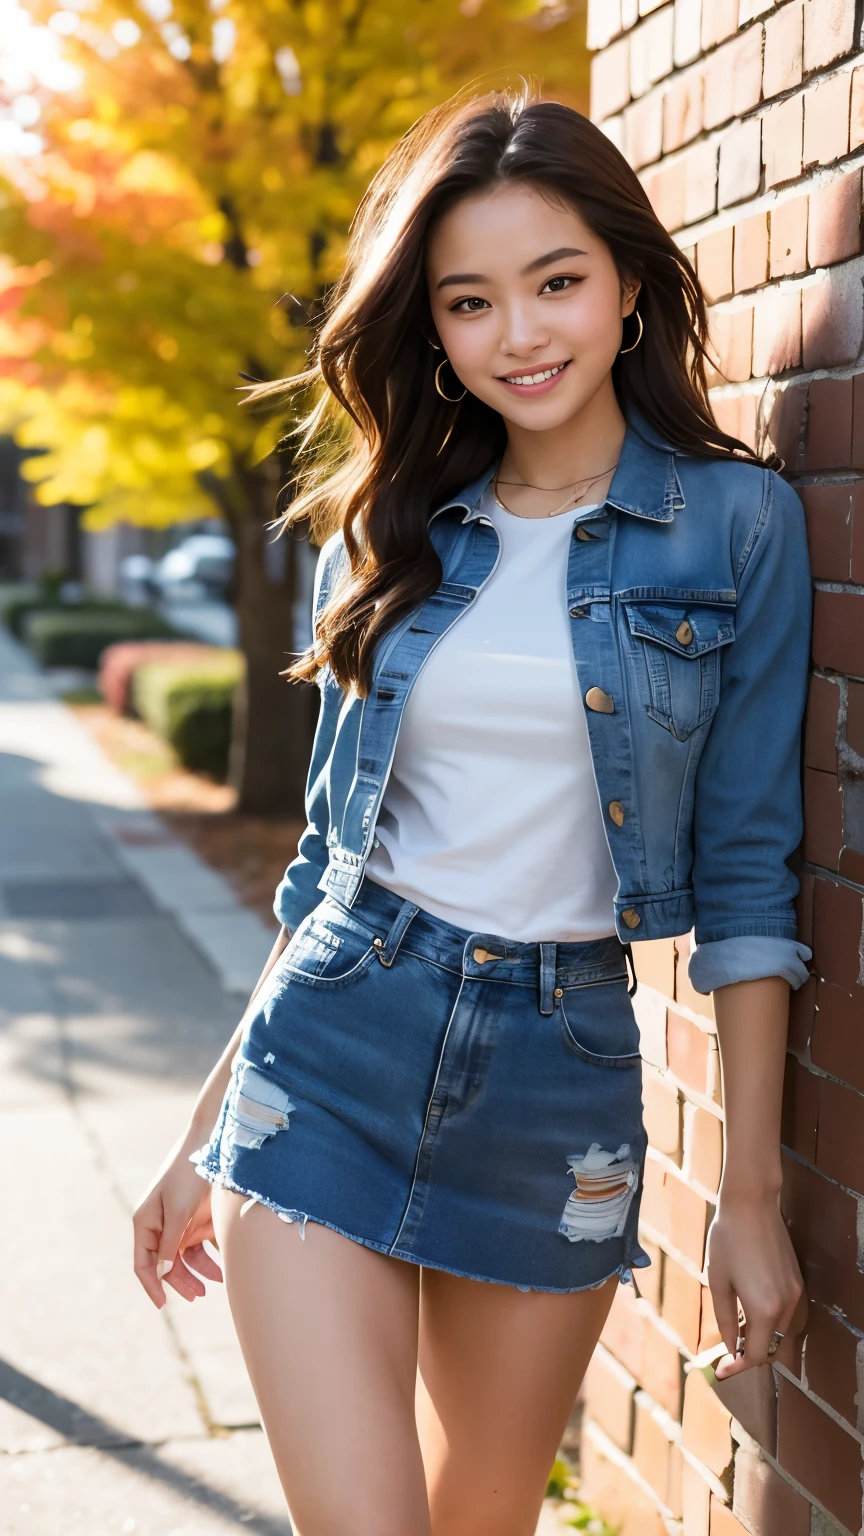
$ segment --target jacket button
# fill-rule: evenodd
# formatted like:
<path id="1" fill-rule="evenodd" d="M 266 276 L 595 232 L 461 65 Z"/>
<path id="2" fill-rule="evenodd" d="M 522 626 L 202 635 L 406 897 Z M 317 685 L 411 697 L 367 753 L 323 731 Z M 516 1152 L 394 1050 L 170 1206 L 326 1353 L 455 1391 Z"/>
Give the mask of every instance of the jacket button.
<path id="1" fill-rule="evenodd" d="M 581 618 L 586 616 L 586 611 L 583 607 L 572 607 L 569 611 L 571 616 Z"/>
<path id="2" fill-rule="evenodd" d="M 591 541 L 594 536 L 580 525 L 578 525 L 576 529 L 576 538 L 582 541 Z"/>
<path id="3" fill-rule="evenodd" d="M 693 631 L 688 621 L 684 620 L 679 626 L 676 631 L 676 638 L 682 645 L 687 646 L 693 641 Z"/>
<path id="4" fill-rule="evenodd" d="M 619 827 L 623 825 L 625 818 L 625 813 L 623 807 L 619 801 L 614 801 L 609 804 L 608 808 L 609 814 L 614 823 Z"/>
<path id="5" fill-rule="evenodd" d="M 591 687 L 585 697 L 585 703 L 592 711 L 611 714 L 615 712 L 614 702 L 611 696 L 598 687 Z"/>
<path id="6" fill-rule="evenodd" d="M 641 920 L 640 915 L 633 909 L 626 909 L 621 912 L 622 919 L 628 928 L 634 929 L 641 924 Z"/>

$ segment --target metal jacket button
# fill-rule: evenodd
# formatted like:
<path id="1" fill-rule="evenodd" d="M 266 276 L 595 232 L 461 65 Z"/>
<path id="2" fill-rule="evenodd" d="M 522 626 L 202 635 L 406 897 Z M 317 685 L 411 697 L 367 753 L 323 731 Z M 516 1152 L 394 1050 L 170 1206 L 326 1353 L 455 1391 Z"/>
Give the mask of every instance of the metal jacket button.
<path id="1" fill-rule="evenodd" d="M 626 909 L 621 912 L 622 919 L 628 928 L 634 929 L 641 924 L 641 920 L 640 915 L 633 909 Z"/>
<path id="2" fill-rule="evenodd" d="M 598 687 L 591 687 L 585 697 L 585 703 L 592 711 L 611 714 L 615 711 L 614 701 L 611 696 Z"/>
<path id="3" fill-rule="evenodd" d="M 580 525 L 578 525 L 576 529 L 576 538 L 582 541 L 590 541 L 595 537 Z"/>
<path id="4" fill-rule="evenodd" d="M 684 620 L 679 626 L 676 631 L 676 638 L 682 645 L 687 646 L 693 641 L 693 631 L 688 621 Z"/>
<path id="5" fill-rule="evenodd" d="M 614 823 L 620 827 L 624 824 L 625 816 L 624 808 L 619 801 L 612 801 L 608 807 L 609 814 Z"/>

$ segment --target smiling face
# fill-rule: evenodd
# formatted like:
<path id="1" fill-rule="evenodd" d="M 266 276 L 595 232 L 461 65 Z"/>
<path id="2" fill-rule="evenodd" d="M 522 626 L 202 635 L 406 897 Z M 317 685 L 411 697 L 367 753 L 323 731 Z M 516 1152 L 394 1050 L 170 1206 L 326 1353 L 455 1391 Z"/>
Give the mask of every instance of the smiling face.
<path id="1" fill-rule="evenodd" d="M 622 319 L 634 310 L 639 286 L 620 277 L 608 246 L 590 230 L 575 209 L 526 184 L 503 184 L 486 193 L 467 195 L 452 207 L 433 228 L 428 241 L 426 267 L 432 316 L 439 340 L 459 381 L 516 427 L 537 431 L 555 430 L 574 417 L 603 389 L 611 389 L 611 368 L 622 341 Z M 444 376 L 447 393 L 458 393 L 448 373 Z"/>

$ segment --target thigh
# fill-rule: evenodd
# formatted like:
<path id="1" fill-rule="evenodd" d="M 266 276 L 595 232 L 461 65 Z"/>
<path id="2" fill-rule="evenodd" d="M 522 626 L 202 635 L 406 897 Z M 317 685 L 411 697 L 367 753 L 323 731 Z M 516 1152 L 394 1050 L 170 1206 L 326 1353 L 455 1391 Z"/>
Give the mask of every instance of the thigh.
<path id="1" fill-rule="evenodd" d="M 618 1281 L 615 1276 L 598 1289 L 568 1294 L 524 1293 L 513 1287 L 483 1283 L 424 1269 L 422 1277 L 417 1415 L 427 1479 L 433 1536 L 533 1536 L 548 1475 L 585 1370 L 610 1307 Z"/>
<path id="2" fill-rule="evenodd" d="M 244 1208 L 244 1197 L 216 1186 L 213 1192 L 213 1216 L 233 1319 L 297 1536 L 407 1536 L 428 1536 L 429 1522 L 423 1467 L 414 1419 L 419 1273 L 416 1267 L 379 1254 L 309 1221 L 304 1235 L 261 1204 Z"/>

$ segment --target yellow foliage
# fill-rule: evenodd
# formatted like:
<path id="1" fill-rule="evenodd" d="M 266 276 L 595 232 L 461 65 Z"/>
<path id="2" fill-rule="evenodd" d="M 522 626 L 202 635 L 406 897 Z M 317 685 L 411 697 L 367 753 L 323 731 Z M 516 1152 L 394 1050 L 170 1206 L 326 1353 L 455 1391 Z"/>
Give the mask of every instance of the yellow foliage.
<path id="1" fill-rule="evenodd" d="M 368 181 L 397 137 L 426 109 L 471 80 L 494 85 L 521 73 L 541 77 L 549 94 L 582 106 L 587 96 L 583 0 L 571 7 L 544 0 L 272 0 L 226 0 L 215 10 L 195 0 L 175 0 L 169 21 L 159 22 L 142 5 L 134 8 L 142 37 L 118 52 L 111 41 L 117 0 L 88 0 L 85 25 L 62 42 L 63 54 L 82 72 L 79 88 L 48 100 L 39 126 L 44 152 L 7 166 L 0 188 L 0 282 L 5 307 L 0 326 L 0 424 L 38 453 L 25 464 L 40 501 L 68 500 L 87 505 L 86 527 L 101 527 L 118 518 L 156 525 L 214 513 L 213 495 L 238 507 L 243 474 L 272 453 L 285 427 L 240 408 L 241 374 L 275 378 L 302 366 L 310 337 L 287 293 L 311 307 L 340 270 L 349 222 Z M 53 0 L 27 0 L 34 21 L 45 23 L 57 8 Z"/>

